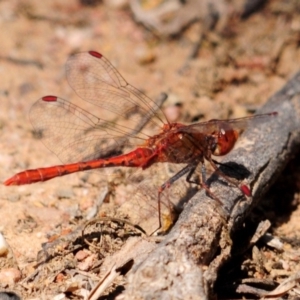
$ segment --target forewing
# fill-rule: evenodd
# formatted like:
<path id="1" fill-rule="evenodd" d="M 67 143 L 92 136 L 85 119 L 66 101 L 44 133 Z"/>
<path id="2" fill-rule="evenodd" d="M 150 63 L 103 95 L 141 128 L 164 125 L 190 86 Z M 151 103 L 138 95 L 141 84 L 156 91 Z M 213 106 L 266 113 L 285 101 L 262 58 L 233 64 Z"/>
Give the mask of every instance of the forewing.
<path id="1" fill-rule="evenodd" d="M 134 146 L 144 144 L 145 139 L 149 137 L 148 133 L 143 133 L 142 129 L 148 124 L 154 133 L 162 124 L 160 117 L 163 117 L 158 105 L 138 90 L 131 86 L 125 80 L 106 58 L 94 51 L 75 54 L 69 58 L 66 64 L 67 77 L 70 85 L 81 98 L 95 105 L 87 111 L 61 98 L 54 96 L 47 96 L 40 99 L 33 105 L 30 114 L 30 118 L 35 130 L 41 134 L 43 143 L 65 163 L 84 161 L 117 155 L 134 148 Z"/>
<path id="2" fill-rule="evenodd" d="M 104 56 L 99 53 L 91 50 L 90 52 L 78 53 L 71 56 L 66 63 L 67 78 L 70 85 L 81 98 L 99 107 L 104 110 L 113 114 L 116 122 L 126 124 L 129 133 L 133 131 L 137 134 L 141 123 L 146 123 L 150 122 L 157 127 L 161 127 L 162 123 L 160 119 L 162 114 L 157 104 L 137 89 L 130 85 Z M 145 138 L 144 134 L 139 136 Z M 150 121 L 153 117 L 154 119 Z"/>

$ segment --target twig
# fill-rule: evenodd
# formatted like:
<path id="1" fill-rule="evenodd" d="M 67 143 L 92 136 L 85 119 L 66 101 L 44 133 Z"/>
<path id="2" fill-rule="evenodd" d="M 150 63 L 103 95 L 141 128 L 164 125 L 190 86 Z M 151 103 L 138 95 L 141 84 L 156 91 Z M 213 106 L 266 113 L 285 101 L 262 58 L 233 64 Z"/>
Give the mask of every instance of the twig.
<path id="1" fill-rule="evenodd" d="M 219 268 L 229 259 L 232 246 L 230 235 L 239 227 L 251 210 L 258 202 L 276 179 L 291 158 L 299 148 L 300 144 L 300 71 L 281 90 L 272 97 L 257 113 L 262 113 L 275 111 L 279 113 L 277 117 L 256 128 L 250 126 L 241 137 L 236 147 L 222 162 L 234 162 L 245 167 L 251 174 L 246 180 L 252 191 L 253 197 L 245 199 L 237 189 L 228 185 L 219 178 L 213 178 L 210 189 L 223 201 L 224 206 L 219 206 L 201 190 L 189 201 L 175 226 L 165 238 L 142 263 L 133 266 L 124 295 L 125 299 L 205 299 L 212 295 Z"/>

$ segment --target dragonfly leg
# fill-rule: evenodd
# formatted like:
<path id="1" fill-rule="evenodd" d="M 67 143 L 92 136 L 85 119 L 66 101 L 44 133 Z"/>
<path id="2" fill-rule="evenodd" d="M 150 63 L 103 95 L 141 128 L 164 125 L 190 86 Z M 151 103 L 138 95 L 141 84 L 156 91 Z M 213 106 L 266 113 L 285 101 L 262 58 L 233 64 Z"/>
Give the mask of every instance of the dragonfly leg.
<path id="1" fill-rule="evenodd" d="M 171 185 L 176 181 L 186 174 L 191 172 L 192 171 L 193 173 L 196 167 L 196 166 L 189 164 L 178 172 L 173 176 L 166 181 L 166 182 L 162 184 L 158 191 L 158 206 L 159 222 L 159 226 L 157 230 L 155 232 L 164 226 L 162 226 L 161 209 L 161 197 L 164 190 L 170 188 Z M 170 215 L 174 215 L 174 206 L 171 202 L 169 198 L 168 199 L 168 209 L 170 213 Z"/>
<path id="2" fill-rule="evenodd" d="M 198 165 L 194 165 L 189 172 L 186 179 L 187 182 L 192 183 L 199 185 L 206 191 L 209 196 L 220 204 L 222 204 L 222 201 L 216 196 L 212 193 L 206 183 L 206 168 L 204 163 L 202 163 L 201 168 L 201 182 L 198 182 L 191 180 L 191 178 L 197 166 Z"/>
<path id="3" fill-rule="evenodd" d="M 239 183 L 239 182 L 231 178 L 230 178 L 223 173 L 217 166 L 215 162 L 212 158 L 206 158 L 210 163 L 214 169 L 216 173 L 217 174 L 225 179 L 225 180 L 233 185 L 242 191 L 244 195 L 249 196 L 251 196 L 251 192 L 250 188 L 246 185 L 242 184 L 241 186 Z M 220 165 L 222 165 L 221 162 Z"/>

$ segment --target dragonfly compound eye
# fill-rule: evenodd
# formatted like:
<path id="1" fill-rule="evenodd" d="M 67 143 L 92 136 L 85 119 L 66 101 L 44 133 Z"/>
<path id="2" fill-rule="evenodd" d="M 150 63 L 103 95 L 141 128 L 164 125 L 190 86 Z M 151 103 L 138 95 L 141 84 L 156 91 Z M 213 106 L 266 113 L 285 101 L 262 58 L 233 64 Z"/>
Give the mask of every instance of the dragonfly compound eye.
<path id="1" fill-rule="evenodd" d="M 213 153 L 213 154 L 217 156 L 221 156 L 226 154 L 230 152 L 234 146 L 236 141 L 238 137 L 238 132 L 234 130 L 228 126 L 223 126 L 225 127 L 221 127 L 216 137 L 216 147 Z"/>

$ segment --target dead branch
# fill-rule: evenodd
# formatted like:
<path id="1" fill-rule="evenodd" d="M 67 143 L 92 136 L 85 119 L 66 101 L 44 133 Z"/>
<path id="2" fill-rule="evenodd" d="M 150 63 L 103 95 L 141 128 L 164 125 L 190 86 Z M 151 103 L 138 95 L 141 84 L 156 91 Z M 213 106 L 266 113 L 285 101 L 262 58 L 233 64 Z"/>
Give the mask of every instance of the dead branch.
<path id="1" fill-rule="evenodd" d="M 300 143 L 300 72 L 298 72 L 282 89 L 273 96 L 269 100 L 257 113 L 277 111 L 278 116 L 256 128 L 250 126 L 241 137 L 236 147 L 221 163 L 233 162 L 246 168 L 251 173 L 244 181 L 251 187 L 253 196 L 246 199 L 237 188 L 230 186 L 215 175 L 211 180 L 211 189 L 225 204 L 221 207 L 206 195 L 204 191 L 200 191 L 188 202 L 177 223 L 168 235 L 164 239 L 149 255 L 145 261 L 134 265 L 128 278 L 128 286 L 124 294 L 126 299 L 204 299 L 210 296 L 220 268 L 230 257 L 232 243 L 230 237 L 231 233 L 237 229 L 251 210 L 258 202 L 276 179 L 293 155 L 298 151 Z"/>

